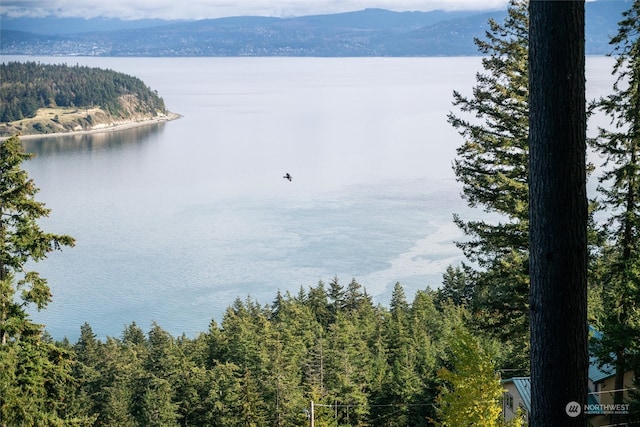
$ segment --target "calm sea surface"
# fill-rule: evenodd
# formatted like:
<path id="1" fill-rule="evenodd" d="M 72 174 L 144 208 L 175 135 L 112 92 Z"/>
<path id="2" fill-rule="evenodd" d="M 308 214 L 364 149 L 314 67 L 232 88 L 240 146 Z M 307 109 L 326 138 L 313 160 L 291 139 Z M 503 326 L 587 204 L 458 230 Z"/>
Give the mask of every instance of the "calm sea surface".
<path id="1" fill-rule="evenodd" d="M 480 58 L 370 58 L 348 59 L 291 58 L 59 58 L 3 57 L 3 61 L 18 60 L 98 66 L 137 76 L 163 97 L 168 109 L 184 116 L 177 121 L 117 132 L 24 141 L 37 156 L 25 166 L 41 190 L 38 196 L 53 212 L 43 223 L 44 230 L 74 235 L 77 246 L 52 255 L 36 267 L 48 279 L 55 298 L 46 310 L 32 314 L 56 338 L 76 339 L 81 325 L 88 321 L 99 336 L 118 336 L 132 320 L 147 330 L 154 321 L 173 334 L 193 335 L 206 330 L 211 319 L 218 321 L 235 298 L 251 298 L 263 304 L 272 302 L 278 290 L 294 293 L 337 276 L 345 286 L 354 277 L 376 301 L 386 305 L 394 283 L 401 282 L 410 300 L 416 290 L 439 286 L 444 268 L 463 259 L 453 242 L 463 236 L 451 222 L 454 211 L 467 219 L 481 214 L 466 208 L 450 167 L 461 138 L 446 122 L 454 89 L 469 95 L 480 67 Z M 589 98 L 607 93 L 611 84 L 611 58 L 587 58 Z M 282 178 L 286 171 L 293 176 L 292 183 Z"/>

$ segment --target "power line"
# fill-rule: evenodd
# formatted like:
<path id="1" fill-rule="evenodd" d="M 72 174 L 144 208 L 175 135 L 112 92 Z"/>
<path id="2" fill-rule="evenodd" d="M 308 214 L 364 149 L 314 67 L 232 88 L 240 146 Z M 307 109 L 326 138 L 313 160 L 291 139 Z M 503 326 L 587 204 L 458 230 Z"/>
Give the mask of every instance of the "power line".
<path id="1" fill-rule="evenodd" d="M 437 406 L 432 403 L 421 403 L 423 404 L 418 403 L 410 404 L 411 403 L 403 404 L 400 403 L 396 404 L 322 404 L 314 403 L 313 405 L 316 407 L 339 408 L 360 407 L 392 407 L 425 406 Z"/>
<path id="2" fill-rule="evenodd" d="M 589 392 L 588 394 L 594 395 L 597 394 L 601 394 L 612 393 L 622 391 L 622 392 L 627 391 L 636 390 L 637 388 L 633 387 L 635 388 L 627 388 L 612 390 L 607 390 L 595 392 Z"/>

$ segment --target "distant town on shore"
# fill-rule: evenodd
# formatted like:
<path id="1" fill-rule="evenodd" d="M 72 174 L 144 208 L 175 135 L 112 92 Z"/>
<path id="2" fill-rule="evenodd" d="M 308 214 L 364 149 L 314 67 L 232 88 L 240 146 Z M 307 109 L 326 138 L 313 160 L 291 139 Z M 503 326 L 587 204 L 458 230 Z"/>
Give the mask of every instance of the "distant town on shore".
<path id="1" fill-rule="evenodd" d="M 396 12 L 380 9 L 367 9 L 354 12 L 286 18 L 264 17 L 235 17 L 190 21 L 136 20 L 61 18 L 14 18 L 0 14 L 0 55 L 67 56 L 139 56 L 162 57 L 200 56 L 304 56 L 327 57 L 394 56 L 472 56 L 479 55 L 474 38 L 483 37 L 488 28 L 489 18 L 501 23 L 506 15 L 506 10 L 464 11 Z M 591 55 L 603 55 L 611 52 L 609 38 L 616 33 L 622 12 L 628 8 L 628 1 L 600 1 L 586 2 L 586 54 Z"/>

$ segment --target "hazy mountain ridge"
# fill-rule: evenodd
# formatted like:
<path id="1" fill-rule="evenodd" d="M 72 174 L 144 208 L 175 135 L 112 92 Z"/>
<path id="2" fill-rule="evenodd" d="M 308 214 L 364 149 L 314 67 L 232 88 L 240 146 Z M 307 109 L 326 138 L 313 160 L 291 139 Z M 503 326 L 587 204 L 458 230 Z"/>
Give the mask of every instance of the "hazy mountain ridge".
<path id="1" fill-rule="evenodd" d="M 104 19 L 89 20 L 26 18 L 12 19 L 1 15 L 2 31 L 0 42 L 0 53 L 4 55 L 70 55 L 93 56 L 426 56 L 454 56 L 479 54 L 473 42 L 474 37 L 482 37 L 488 27 L 487 22 L 491 17 L 500 23 L 506 14 L 505 10 L 477 12 L 464 11 L 396 12 L 380 9 L 366 9 L 361 11 L 324 15 L 316 15 L 290 18 L 254 17 L 235 17 L 190 21 L 161 21 L 157 20 L 123 21 Z M 622 12 L 630 7 L 630 1 L 601 1 L 586 3 L 587 39 L 587 54 L 609 54 L 608 40 L 616 31 Z"/>

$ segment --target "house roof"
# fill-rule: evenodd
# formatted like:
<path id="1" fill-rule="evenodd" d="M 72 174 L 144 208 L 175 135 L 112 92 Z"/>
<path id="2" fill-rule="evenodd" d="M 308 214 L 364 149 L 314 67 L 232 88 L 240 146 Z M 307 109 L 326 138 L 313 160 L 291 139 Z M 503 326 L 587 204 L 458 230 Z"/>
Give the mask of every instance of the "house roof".
<path id="1" fill-rule="evenodd" d="M 530 377 L 513 377 L 515 378 L 506 379 L 501 381 L 502 384 L 509 383 L 513 383 L 527 411 L 531 413 L 531 390 Z M 590 389 L 588 390 L 587 403 L 590 405 L 597 405 L 598 401 L 597 400 Z"/>
<path id="2" fill-rule="evenodd" d="M 508 379 L 500 381 L 504 384 L 509 382 L 513 383 L 524 404 L 525 408 L 528 412 L 531 412 L 531 392 L 530 377 L 515 377 Z"/>
<path id="3" fill-rule="evenodd" d="M 596 383 L 615 375 L 615 368 L 609 364 L 605 364 L 600 367 L 598 360 L 593 356 L 591 356 L 590 359 L 588 375 L 589 379 L 594 383 Z"/>
<path id="4" fill-rule="evenodd" d="M 597 383 L 615 375 L 615 368 L 609 364 L 600 364 L 598 359 L 593 355 L 589 355 L 589 365 L 588 374 L 589 380 L 593 383 Z M 526 410 L 530 412 L 531 402 L 531 390 L 530 377 L 515 377 L 501 381 L 503 384 L 511 382 L 513 383 L 525 406 Z M 589 325 L 589 335 L 596 340 L 602 340 L 602 333 L 593 327 Z M 587 403 L 597 405 L 598 401 L 591 389 L 588 389 Z"/>
<path id="5" fill-rule="evenodd" d="M 615 368 L 609 364 L 605 364 L 601 365 L 596 357 L 590 354 L 589 365 L 589 370 L 588 375 L 590 380 L 595 383 L 599 382 L 607 378 L 611 377 L 615 375 Z M 602 333 L 591 325 L 589 325 L 589 332 L 590 338 L 594 339 L 596 342 L 602 340 Z M 593 345 L 593 341 L 591 344 Z"/>

